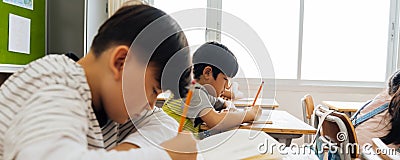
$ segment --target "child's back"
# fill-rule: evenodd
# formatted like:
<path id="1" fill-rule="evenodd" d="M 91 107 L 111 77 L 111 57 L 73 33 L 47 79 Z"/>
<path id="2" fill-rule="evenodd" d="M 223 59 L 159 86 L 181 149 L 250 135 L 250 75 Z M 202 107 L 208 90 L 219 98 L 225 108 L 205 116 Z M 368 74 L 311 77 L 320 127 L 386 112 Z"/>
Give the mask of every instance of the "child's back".
<path id="1" fill-rule="evenodd" d="M 102 148 L 103 144 L 101 130 L 91 107 L 91 96 L 89 87 L 87 83 L 84 71 L 80 66 L 67 57 L 58 55 L 51 55 L 38 60 L 28 65 L 22 70 L 16 73 L 12 76 L 1 86 L 0 95 L 0 130 L 0 159 L 12 159 L 19 150 L 33 142 L 42 140 L 52 133 L 60 132 L 65 136 L 72 136 L 81 139 L 84 143 L 88 138 L 89 148 Z M 79 129 L 82 133 L 87 133 L 87 137 L 79 137 L 73 129 Z M 82 123 L 89 117 L 94 120 L 87 123 Z"/>

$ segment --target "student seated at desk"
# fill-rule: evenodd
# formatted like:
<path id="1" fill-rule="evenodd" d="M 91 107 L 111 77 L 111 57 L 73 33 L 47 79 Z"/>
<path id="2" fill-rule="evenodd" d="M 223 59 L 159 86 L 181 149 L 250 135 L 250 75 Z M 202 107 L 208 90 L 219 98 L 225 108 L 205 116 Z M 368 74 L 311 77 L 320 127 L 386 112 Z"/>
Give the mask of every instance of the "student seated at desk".
<path id="1" fill-rule="evenodd" d="M 111 151 L 107 151 L 104 142 L 110 141 L 103 137 L 101 127 L 107 126 L 110 121 L 125 124 L 130 117 L 135 123 L 146 118 L 140 115 L 146 110 L 151 110 L 158 94 L 164 89 L 180 95 L 186 95 L 188 85 L 190 81 L 190 73 L 182 74 L 178 86 L 172 84 L 161 86 L 161 77 L 167 64 L 178 50 L 181 55 L 180 63 L 190 66 L 190 53 L 183 48 L 188 47 L 187 41 L 177 22 L 160 10 L 146 5 L 124 6 L 102 25 L 94 39 L 89 54 L 76 63 L 64 55 L 50 55 L 30 63 L 26 67 L 15 73 L 0 87 L 0 159 L 9 160 L 29 159 L 33 160 L 58 159 L 119 159 L 196 159 L 196 143 L 192 134 L 179 134 L 174 138 L 160 144 L 165 150 L 155 146 L 143 146 L 143 148 L 120 152 L 118 147 Z M 153 46 L 146 42 L 136 43 L 134 47 L 130 47 L 133 41 L 144 28 L 158 19 L 163 17 L 156 29 L 161 32 L 173 33 L 167 38 L 158 39 L 153 35 L 143 35 L 150 41 L 161 41 L 157 46 Z M 107 131 L 103 130 L 103 135 L 113 135 L 108 138 L 124 139 L 121 128 L 111 128 Z M 123 94 L 122 90 L 124 78 L 128 78 L 130 83 L 125 81 L 124 85 L 131 84 L 129 88 L 124 88 L 132 90 L 131 95 Z M 158 136 L 162 130 L 154 130 L 150 132 L 144 132 L 148 137 Z M 125 104 L 126 100 L 130 100 L 134 97 L 138 105 Z M 128 144 L 132 144 L 132 141 L 121 141 Z M 148 57 L 149 61 L 143 61 L 143 57 Z M 125 145 L 124 150 L 133 146 Z M 191 153 L 183 153 L 179 151 L 185 151 Z M 134 145 L 142 142 L 133 142 Z"/>
<path id="2" fill-rule="evenodd" d="M 388 126 L 391 117 L 388 113 L 388 105 L 392 97 L 398 89 L 400 85 L 400 70 L 392 74 L 388 82 L 386 90 L 378 94 L 373 100 L 369 101 L 354 114 L 352 118 L 352 121 L 356 131 L 359 144 L 361 147 L 367 143 L 372 144 L 371 138 L 381 137 L 387 134 L 391 128 L 389 124 Z"/>
<path id="3" fill-rule="evenodd" d="M 244 122 L 255 120 L 257 116 L 262 113 L 261 107 L 252 107 L 246 111 L 236 112 L 218 112 L 218 109 L 227 104 L 225 104 L 216 97 L 219 97 L 227 87 L 228 79 L 233 77 L 237 74 L 238 68 L 238 64 L 236 58 L 230 50 L 225 46 L 216 42 L 209 42 L 200 46 L 195 52 L 193 56 L 193 62 L 194 66 L 193 70 L 195 81 L 193 94 L 187 114 L 187 118 L 184 125 L 184 129 L 198 134 L 199 138 L 204 138 L 209 136 L 209 135 L 223 131 L 239 125 Z M 179 122 L 185 100 L 167 100 L 163 106 L 163 110 Z M 206 132 L 200 133 L 200 126 L 204 121 L 208 127 L 213 129 Z"/>
<path id="4" fill-rule="evenodd" d="M 397 90 L 393 96 L 389 104 L 388 114 L 389 114 L 391 118 L 388 120 L 390 120 L 388 125 L 390 128 L 386 135 L 382 136 L 381 139 L 386 145 L 388 145 L 393 148 L 397 148 L 397 152 L 399 152 L 400 142 L 400 89 L 397 89 Z"/>
<path id="5" fill-rule="evenodd" d="M 139 148 L 148 147 L 154 144 L 158 145 L 167 140 L 173 138 L 176 134 L 176 130 L 178 130 L 178 123 L 164 112 L 163 112 L 161 108 L 155 107 L 153 110 L 147 110 L 143 111 L 141 118 L 133 123 L 129 120 L 124 124 L 119 124 L 111 120 L 108 121 L 105 125 L 101 127 L 103 138 L 104 144 L 104 148 L 107 150 L 115 149 L 124 150 L 128 150 L 134 148 Z M 63 54 L 76 62 L 80 59 L 75 55 L 76 54 L 71 53 Z M 137 2 L 135 1 L 126 1 L 129 2 Z"/>

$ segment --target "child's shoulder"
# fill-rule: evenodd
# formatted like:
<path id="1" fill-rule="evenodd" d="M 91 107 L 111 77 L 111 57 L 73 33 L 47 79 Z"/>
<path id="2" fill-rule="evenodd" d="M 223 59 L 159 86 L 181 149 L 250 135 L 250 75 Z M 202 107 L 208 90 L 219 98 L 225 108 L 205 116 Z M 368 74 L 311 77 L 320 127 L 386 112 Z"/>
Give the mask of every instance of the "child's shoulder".
<path id="1" fill-rule="evenodd" d="M 205 95 L 209 97 L 210 98 L 217 98 L 216 92 L 213 86 L 208 84 L 202 85 L 198 83 L 195 83 L 194 88 L 195 90 L 193 94 L 195 95 L 196 94 Z"/>
<path id="2" fill-rule="evenodd" d="M 42 58 L 36 60 L 28 64 L 23 68 L 16 72 L 5 81 L 1 87 L 2 88 L 10 84 L 17 85 L 12 91 L 18 92 L 22 87 L 30 93 L 34 93 L 42 88 L 56 85 L 59 86 L 64 86 L 69 88 L 78 89 L 85 91 L 89 90 L 85 74 L 84 69 L 67 57 L 62 55 L 49 55 Z"/>

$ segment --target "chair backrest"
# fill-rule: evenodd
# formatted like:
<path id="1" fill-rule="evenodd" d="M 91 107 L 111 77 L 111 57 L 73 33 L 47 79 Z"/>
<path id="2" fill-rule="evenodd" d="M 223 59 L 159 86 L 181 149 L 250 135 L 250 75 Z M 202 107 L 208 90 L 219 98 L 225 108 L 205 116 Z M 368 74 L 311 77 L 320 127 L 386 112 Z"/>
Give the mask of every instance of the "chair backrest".
<path id="1" fill-rule="evenodd" d="M 345 159 L 357 158 L 359 155 L 359 148 L 355 130 L 350 120 L 346 114 L 334 111 L 328 115 L 322 122 L 316 122 L 318 123 L 322 123 L 322 127 L 320 133 L 319 139 L 326 143 L 330 145 L 336 146 L 342 151 L 340 154 L 342 160 Z M 330 110 L 322 107 L 318 107 L 315 113 L 316 115 L 316 120 L 317 120 Z"/>
<path id="2" fill-rule="evenodd" d="M 302 98 L 301 102 L 302 100 L 303 114 L 304 115 L 306 116 L 303 118 L 310 120 L 312 116 L 314 109 L 314 102 L 312 96 L 308 94 L 307 94 Z"/>
<path id="3" fill-rule="evenodd" d="M 391 148 L 384 143 L 382 142 L 380 138 L 374 138 L 372 139 L 374 151 L 379 151 L 375 153 L 381 156 L 379 157 L 385 160 L 396 160 L 400 159 L 399 153 L 396 153 L 396 149 L 395 148 Z"/>
<path id="4" fill-rule="evenodd" d="M 312 115 L 314 111 L 314 104 L 313 99 L 311 95 L 307 94 L 301 100 L 302 107 L 303 113 L 303 118 L 304 122 L 310 125 L 312 125 L 311 122 Z M 312 135 L 304 135 L 304 143 L 310 143 L 312 139 Z"/>

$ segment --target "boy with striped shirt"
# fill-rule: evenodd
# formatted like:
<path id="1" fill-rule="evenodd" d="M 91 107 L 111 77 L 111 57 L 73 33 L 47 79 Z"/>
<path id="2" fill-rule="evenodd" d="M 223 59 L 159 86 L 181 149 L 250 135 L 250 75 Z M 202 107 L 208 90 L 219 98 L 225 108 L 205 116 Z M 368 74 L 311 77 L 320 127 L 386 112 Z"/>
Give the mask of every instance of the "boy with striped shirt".
<path id="1" fill-rule="evenodd" d="M 124 6 L 102 25 L 94 39 L 91 49 L 87 56 L 76 63 L 65 56 L 57 55 L 46 56 L 29 64 L 24 68 L 11 76 L 0 88 L 0 159 L 125 159 L 195 159 L 196 145 L 191 134 L 180 134 L 174 138 L 161 144 L 165 149 L 149 146 L 134 150 L 128 150 L 136 147 L 129 141 L 123 141 L 110 151 L 106 150 L 104 135 L 114 132 L 109 138 L 113 138 L 115 134 L 120 135 L 118 128 L 112 127 L 108 130 L 100 127 L 108 126 L 113 122 L 120 124 L 128 123 L 127 119 L 132 118 L 134 124 L 143 119 L 143 113 L 153 107 L 157 96 L 163 90 L 169 89 L 177 95 L 184 95 L 187 91 L 185 87 L 189 84 L 189 74 L 184 74 L 179 80 L 179 87 L 170 85 L 161 86 L 161 76 L 169 60 L 179 51 L 188 46 L 185 36 L 175 21 L 160 10 L 144 5 Z M 147 26 L 155 21 L 159 23 L 156 29 L 167 33 L 174 32 L 167 39 L 163 39 L 153 50 L 146 42 L 160 41 L 155 35 L 148 35 L 141 38 L 148 40 L 128 48 L 131 44 Z M 142 102 L 138 97 L 144 97 L 145 104 L 141 106 L 129 106 L 131 99 Z M 190 62 L 189 53 L 185 51 L 180 62 L 189 66 Z M 122 93 L 123 85 L 126 90 L 135 95 Z M 131 88 L 132 86 L 143 89 L 144 93 Z M 149 56 L 149 61 L 142 61 L 142 57 Z M 143 72 L 145 77 L 141 79 L 136 77 Z M 142 66 L 146 68 L 137 68 L 133 70 L 131 66 Z M 123 83 L 123 80 L 137 80 Z M 179 151 L 190 151 L 190 153 L 183 153 Z M 132 69 L 127 74 L 126 68 Z M 156 132 L 144 132 L 148 134 Z"/>

